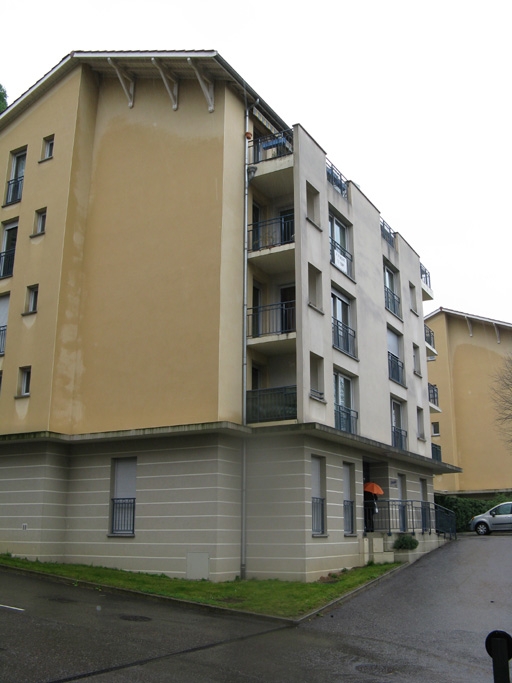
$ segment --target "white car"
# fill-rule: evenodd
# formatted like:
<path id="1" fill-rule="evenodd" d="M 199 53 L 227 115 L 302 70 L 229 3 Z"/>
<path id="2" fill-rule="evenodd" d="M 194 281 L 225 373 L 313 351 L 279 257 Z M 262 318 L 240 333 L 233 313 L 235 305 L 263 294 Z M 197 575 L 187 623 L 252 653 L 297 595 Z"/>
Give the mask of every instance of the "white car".
<path id="1" fill-rule="evenodd" d="M 512 531 L 512 502 L 504 502 L 492 508 L 486 512 L 476 516 L 471 519 L 469 524 L 470 530 L 475 532 L 480 535 L 484 535 L 489 534 L 493 531 Z"/>

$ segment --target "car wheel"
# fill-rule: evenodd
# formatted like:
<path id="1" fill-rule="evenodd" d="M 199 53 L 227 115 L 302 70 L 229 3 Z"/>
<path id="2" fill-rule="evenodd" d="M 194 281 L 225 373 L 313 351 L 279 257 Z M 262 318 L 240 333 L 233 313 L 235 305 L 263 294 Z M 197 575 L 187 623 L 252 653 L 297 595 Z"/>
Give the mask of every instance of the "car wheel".
<path id="1" fill-rule="evenodd" d="M 489 529 L 487 525 L 483 522 L 476 523 L 475 530 L 478 535 L 485 535 L 489 533 Z"/>

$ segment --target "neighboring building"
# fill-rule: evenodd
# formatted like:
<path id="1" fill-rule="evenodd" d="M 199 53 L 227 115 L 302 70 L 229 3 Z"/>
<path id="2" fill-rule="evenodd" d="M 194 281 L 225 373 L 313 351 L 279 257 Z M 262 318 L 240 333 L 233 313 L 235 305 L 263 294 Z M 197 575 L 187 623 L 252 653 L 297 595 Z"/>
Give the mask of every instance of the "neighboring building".
<path id="1" fill-rule="evenodd" d="M 512 453 L 510 445 L 506 445 L 496 421 L 496 414 L 492 396 L 493 383 L 503 364 L 505 357 L 512 353 L 512 324 L 444 308 L 440 308 L 425 317 L 427 333 L 436 352 L 435 361 L 428 364 L 429 390 L 431 398 L 442 410 L 438 414 L 431 412 L 431 434 L 434 453 L 438 452 L 444 462 L 461 468 L 460 472 L 442 474 L 435 477 L 435 490 L 439 493 L 490 498 L 499 492 L 512 493 Z"/>
<path id="2" fill-rule="evenodd" d="M 326 159 L 325 153 L 299 124 L 290 129 L 215 51 L 173 52 L 71 53 L 0 116 L 0 158 L 5 174 L 5 197 L 0 212 L 3 240 L 1 257 L 2 387 L 0 398 L 0 551 L 39 558 L 92 563 L 191 578 L 230 579 L 238 576 L 312 580 L 327 572 L 384 557 L 396 531 L 434 531 L 433 474 L 456 469 L 432 459 L 428 425 L 428 394 L 422 299 L 432 297 L 428 275 L 414 250 L 382 220 L 375 206 Z M 363 484 L 371 479 L 384 489 L 373 536 L 364 534 Z M 424 532 L 421 548 L 426 551 L 443 540 Z"/>

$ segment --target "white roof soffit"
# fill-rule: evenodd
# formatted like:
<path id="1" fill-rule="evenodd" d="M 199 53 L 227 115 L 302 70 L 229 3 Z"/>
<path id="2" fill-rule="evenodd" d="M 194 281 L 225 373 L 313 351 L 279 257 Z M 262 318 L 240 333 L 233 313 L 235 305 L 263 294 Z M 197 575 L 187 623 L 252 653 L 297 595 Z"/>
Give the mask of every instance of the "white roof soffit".
<path id="1" fill-rule="evenodd" d="M 174 109 L 178 108 L 179 82 L 185 79 L 197 81 L 202 89 L 209 110 L 214 111 L 213 85 L 216 80 L 227 82 L 236 93 L 251 106 L 258 100 L 258 107 L 275 127 L 282 130 L 290 128 L 261 98 L 227 62 L 214 50 L 187 50 L 183 51 L 73 51 L 7 108 L 0 116 L 0 129 L 4 127 L 44 94 L 57 82 L 80 64 L 85 64 L 101 76 L 109 78 L 118 78 L 128 99 L 128 106 L 133 106 L 135 101 L 135 84 L 138 79 L 157 78 L 162 79 Z"/>

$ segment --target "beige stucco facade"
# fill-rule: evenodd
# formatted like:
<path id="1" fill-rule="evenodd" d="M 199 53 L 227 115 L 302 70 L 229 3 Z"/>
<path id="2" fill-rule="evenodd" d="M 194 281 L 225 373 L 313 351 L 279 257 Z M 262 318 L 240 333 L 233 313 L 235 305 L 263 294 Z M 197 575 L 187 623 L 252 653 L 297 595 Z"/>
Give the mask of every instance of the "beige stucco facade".
<path id="1" fill-rule="evenodd" d="M 72 53 L 0 116 L 0 155 L 6 189 L 0 215 L 3 238 L 0 285 L 0 327 L 2 386 L 0 394 L 0 550 L 33 557 L 89 562 L 191 578 L 232 579 L 237 575 L 312 580 L 330 571 L 388 557 L 394 532 L 419 532 L 424 551 L 444 541 L 422 511 L 433 508 L 433 473 L 456 470 L 432 459 L 428 425 L 428 380 L 421 300 L 433 296 L 418 254 L 382 220 L 376 206 L 326 159 L 326 153 L 299 124 L 290 129 L 216 52 Z M 411 508 L 410 520 L 397 530 L 383 517 L 380 532 L 365 529 L 363 486 L 370 478 L 382 487 L 388 510 Z M 128 513 L 130 527 L 116 517 Z"/>
<path id="2" fill-rule="evenodd" d="M 497 492 L 512 492 L 512 450 L 504 439 L 496 420 L 495 404 L 492 397 L 493 385 L 503 366 L 504 359 L 512 353 L 512 324 L 442 308 L 428 315 L 425 323 L 434 331 L 436 355 L 434 360 L 428 364 L 429 381 L 438 388 L 440 413 L 431 415 L 431 420 L 434 424 L 432 441 L 441 447 L 443 461 L 463 469 L 458 473 L 436 475 L 435 480 L 435 490 L 444 493 L 492 497 Z"/>

